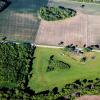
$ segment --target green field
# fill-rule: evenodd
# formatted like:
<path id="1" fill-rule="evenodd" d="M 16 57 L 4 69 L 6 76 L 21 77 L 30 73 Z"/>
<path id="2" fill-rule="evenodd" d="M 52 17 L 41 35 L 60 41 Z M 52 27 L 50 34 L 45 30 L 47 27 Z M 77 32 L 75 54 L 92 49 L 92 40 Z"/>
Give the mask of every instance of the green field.
<path id="1" fill-rule="evenodd" d="M 85 63 L 84 64 L 79 61 L 74 60 L 66 55 L 61 55 L 62 51 L 62 49 L 45 48 L 37 48 L 35 52 L 35 55 L 34 55 L 36 58 L 33 63 L 34 63 L 33 66 L 33 72 L 32 72 L 33 74 L 29 82 L 29 86 L 34 90 L 37 92 L 39 92 L 43 90 L 51 89 L 57 86 L 58 88 L 59 86 L 59 89 L 65 85 L 66 83 L 70 83 L 76 80 L 77 79 L 82 79 L 86 78 L 89 79 L 93 79 L 97 77 L 100 77 L 100 71 L 99 67 L 100 63 L 100 53 L 94 52 L 94 54 L 96 57 L 96 59 L 94 60 L 90 59 Z M 46 70 L 48 65 L 48 61 L 51 55 L 55 55 L 56 59 L 61 60 L 71 65 L 71 67 L 68 71 L 68 69 L 64 69 L 48 72 L 46 72 Z"/>

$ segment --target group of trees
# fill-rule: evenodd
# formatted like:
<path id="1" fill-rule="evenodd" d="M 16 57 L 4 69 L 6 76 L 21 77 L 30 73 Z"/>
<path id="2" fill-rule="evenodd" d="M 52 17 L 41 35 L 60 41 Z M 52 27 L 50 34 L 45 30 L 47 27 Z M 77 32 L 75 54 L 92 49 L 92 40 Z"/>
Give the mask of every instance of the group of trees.
<path id="1" fill-rule="evenodd" d="M 9 42 L 3 43 L 4 42 L 0 43 L 0 87 L 5 87 L 9 88 L 7 87 L 14 88 L 14 87 L 23 88 L 21 89 L 25 88 L 25 87 L 27 83 L 26 81 L 28 81 L 28 74 L 30 70 L 33 57 L 34 47 L 33 47 L 29 44 L 23 44 L 7 43 Z"/>
<path id="2" fill-rule="evenodd" d="M 6 8 L 11 4 L 11 2 L 7 0 L 0 0 L 0 12 L 4 10 Z"/>
<path id="3" fill-rule="evenodd" d="M 72 44 L 65 46 L 64 50 L 70 52 L 74 52 L 75 51 L 77 46 L 75 46 Z"/>
<path id="4" fill-rule="evenodd" d="M 92 45 L 88 46 L 84 45 L 83 48 L 78 48 L 78 45 L 75 45 L 72 44 L 65 46 L 64 51 L 68 52 L 69 53 L 77 54 L 77 55 L 81 56 L 80 61 L 81 62 L 86 62 L 88 59 L 88 57 L 84 56 L 85 51 L 86 52 L 89 53 L 87 52 L 92 52 L 92 50 L 100 50 L 100 46 L 98 45 Z M 97 56 L 93 56 L 90 58 L 94 60 L 96 57 Z"/>
<path id="5" fill-rule="evenodd" d="M 83 95 L 100 95 L 100 79 L 98 78 L 97 78 L 93 80 L 85 79 L 81 80 L 77 80 L 69 84 L 67 84 L 59 91 L 58 87 L 55 87 L 51 90 L 46 90 L 39 93 L 35 93 L 35 91 L 30 90 L 32 89 L 27 88 L 23 90 L 13 89 L 3 88 L 5 89 L 0 88 L 0 98 L 2 99 L 13 100 L 11 99 L 15 100 L 13 99 L 28 100 L 73 100 L 77 97 L 79 97 Z"/>
<path id="6" fill-rule="evenodd" d="M 96 44 L 98 45 L 91 45 L 86 48 L 90 49 L 90 51 L 93 50 L 100 50 L 100 45 Z"/>
<path id="7" fill-rule="evenodd" d="M 98 78 L 97 78 L 94 80 L 86 80 L 88 79 L 80 80 L 76 80 L 75 82 L 68 84 L 67 84 L 63 87 L 61 91 L 59 91 L 58 87 L 54 87 L 52 90 L 48 90 L 40 92 L 41 93 L 36 93 L 27 86 L 29 78 L 30 71 L 32 70 L 32 64 L 34 56 L 33 56 L 35 48 L 36 47 L 31 46 L 31 44 L 29 43 L 21 43 L 23 44 L 8 42 L 3 42 L 1 43 L 0 44 L 0 99 L 4 99 L 11 100 L 9 99 L 16 100 L 14 99 L 25 100 L 62 100 L 62 98 L 68 99 L 71 100 L 75 98 L 76 97 L 87 94 L 100 94 L 100 79 Z M 58 68 L 59 69 L 67 69 L 65 68 L 69 69 L 70 67 L 70 65 L 62 61 L 56 59 L 54 55 L 51 55 L 49 59 L 49 69 L 47 69 L 47 71 L 51 71 L 52 69 L 50 68 L 54 68 L 54 70 Z"/>
<path id="8" fill-rule="evenodd" d="M 58 60 L 57 61 L 54 57 L 54 55 L 51 55 L 49 59 L 49 64 L 47 68 L 47 72 L 52 71 L 59 69 L 69 69 L 71 66 L 68 64 L 62 61 Z"/>
<path id="9" fill-rule="evenodd" d="M 79 45 L 75 45 L 71 44 L 66 46 L 65 45 L 64 51 L 69 52 L 75 54 L 84 54 L 84 51 L 79 49 L 78 46 Z"/>
<path id="10" fill-rule="evenodd" d="M 61 20 L 67 18 L 72 17 L 76 15 L 76 11 L 72 10 L 74 9 L 65 8 L 60 6 L 58 7 L 41 7 L 39 13 L 39 14 L 41 17 L 42 18 L 45 20 L 50 21 Z"/>
<path id="11" fill-rule="evenodd" d="M 79 49 L 78 46 L 79 45 L 75 45 L 72 44 L 65 46 L 64 50 L 70 52 L 78 52 L 78 53 L 91 52 L 93 50 L 100 50 L 100 45 L 97 44 L 95 45 L 86 46 L 86 44 L 84 44 L 83 48 Z"/>
<path id="12" fill-rule="evenodd" d="M 4 99 L 11 100 L 9 99 L 16 100 L 14 99 L 25 100 L 63 100 L 60 98 L 66 98 L 70 100 L 74 99 L 76 97 L 87 94 L 100 94 L 100 79 L 98 78 L 97 78 L 94 80 L 86 80 L 88 79 L 80 80 L 76 80 L 75 82 L 68 84 L 67 84 L 63 87 L 61 91 L 59 91 L 58 87 L 55 87 L 51 90 L 49 90 L 43 91 L 39 93 L 35 93 L 35 91 L 31 90 L 27 85 L 28 80 L 28 76 L 31 70 L 33 58 L 34 50 L 35 48 L 29 44 L 23 43 L 25 44 L 19 44 L 13 43 L 4 42 L 0 43 L 0 99 Z M 55 59 L 54 55 L 51 55 L 49 59 L 49 64 L 50 64 L 56 67 L 53 68 L 59 67 L 60 68 L 69 68 L 71 67 L 67 64 L 61 61 Z M 57 64 L 54 64 L 55 63 Z"/>
<path id="13" fill-rule="evenodd" d="M 47 99 L 48 100 L 75 100 L 76 97 L 79 97 L 83 95 L 100 95 L 100 79 L 98 78 L 97 78 L 93 80 L 84 79 L 82 80 L 77 80 L 70 84 L 66 84 L 62 89 L 61 91 L 58 91 L 58 89 L 56 86 L 51 92 L 50 90 L 47 94 L 47 92 L 43 94 L 37 95 L 36 98 L 41 99 L 39 98 L 43 98 L 43 100 Z"/>

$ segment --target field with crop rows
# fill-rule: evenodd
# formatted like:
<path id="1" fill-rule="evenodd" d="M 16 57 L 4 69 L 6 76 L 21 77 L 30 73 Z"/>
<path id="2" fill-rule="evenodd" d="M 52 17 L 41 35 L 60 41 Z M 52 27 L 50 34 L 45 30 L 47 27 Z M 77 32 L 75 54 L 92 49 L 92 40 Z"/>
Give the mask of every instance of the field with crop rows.
<path id="1" fill-rule="evenodd" d="M 46 5 L 48 1 L 49 0 L 11 0 L 11 3 L 9 7 L 2 12 L 0 14 L 0 40 L 3 36 L 7 36 L 7 38 L 8 40 L 19 41 L 34 42 L 35 38 L 39 25 L 40 21 L 37 17 L 37 12 L 41 6 Z"/>

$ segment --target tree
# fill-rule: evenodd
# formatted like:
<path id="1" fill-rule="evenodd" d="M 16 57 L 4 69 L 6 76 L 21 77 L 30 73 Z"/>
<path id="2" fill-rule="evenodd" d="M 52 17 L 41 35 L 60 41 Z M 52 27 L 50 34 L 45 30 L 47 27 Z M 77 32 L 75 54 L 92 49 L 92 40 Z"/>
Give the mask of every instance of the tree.
<path id="1" fill-rule="evenodd" d="M 52 91 L 54 94 L 58 94 L 58 87 L 55 87 L 55 89 L 54 87 Z"/>
<path id="2" fill-rule="evenodd" d="M 1 39 L 4 41 L 8 38 L 5 36 Z"/>
<path id="3" fill-rule="evenodd" d="M 81 62 L 86 62 L 87 58 L 86 57 L 82 57 L 84 58 L 81 58 Z"/>
<path id="4" fill-rule="evenodd" d="M 86 5 L 81 5 L 81 8 L 84 8 L 85 6 Z"/>
<path id="5" fill-rule="evenodd" d="M 58 42 L 58 45 L 63 45 L 64 43 L 62 40 L 59 44 Z"/>

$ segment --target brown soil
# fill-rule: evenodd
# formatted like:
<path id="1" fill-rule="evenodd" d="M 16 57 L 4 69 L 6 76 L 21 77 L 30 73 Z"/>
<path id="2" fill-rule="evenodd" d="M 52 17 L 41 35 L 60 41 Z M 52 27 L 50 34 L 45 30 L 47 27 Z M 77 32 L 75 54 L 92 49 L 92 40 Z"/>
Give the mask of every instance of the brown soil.
<path id="1" fill-rule="evenodd" d="M 85 95 L 87 96 L 83 96 L 77 99 L 78 100 L 100 100 L 100 96 L 93 95 L 89 96 L 91 95 Z"/>
<path id="2" fill-rule="evenodd" d="M 79 12 L 76 16 L 65 20 L 55 21 L 47 21 L 41 20 L 41 22 L 35 42 L 38 44 L 51 45 L 58 45 L 58 43 L 62 41 L 66 44 L 65 45 L 73 43 L 74 44 L 81 45 L 88 44 L 86 45 L 95 44 L 99 44 L 100 42 L 100 27 L 99 29 L 100 23 L 100 16 L 93 15 L 89 15 L 83 14 Z"/>

